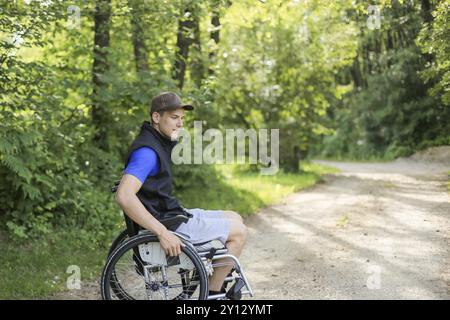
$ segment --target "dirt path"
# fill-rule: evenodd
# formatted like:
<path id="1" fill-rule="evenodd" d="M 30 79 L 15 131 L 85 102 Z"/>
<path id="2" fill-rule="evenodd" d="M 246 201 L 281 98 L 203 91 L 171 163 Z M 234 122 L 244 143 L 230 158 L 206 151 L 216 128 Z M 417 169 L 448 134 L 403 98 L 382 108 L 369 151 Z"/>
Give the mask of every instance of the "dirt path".
<path id="1" fill-rule="evenodd" d="M 325 177 L 325 182 L 309 190 L 291 195 L 281 203 L 264 209 L 245 220 L 250 230 L 249 241 L 240 259 L 254 290 L 256 299 L 450 299 L 450 208 L 449 195 L 446 188 L 448 166 L 401 160 L 396 162 L 370 164 L 325 162 L 342 170 L 340 174 Z M 56 296 L 57 299 L 98 299 L 98 285 L 93 283 L 76 290 Z"/>
<path id="2" fill-rule="evenodd" d="M 266 208 L 246 221 L 251 231 L 247 248 L 243 253 L 242 260 L 255 291 L 255 298 L 260 299 L 450 299 L 450 208 L 449 195 L 446 188 L 448 166 L 423 164 L 411 161 L 403 160 L 395 162 L 370 164 L 325 162 L 342 170 L 341 174 L 325 177 L 326 182 L 306 191 L 292 195 L 280 204 Z"/>

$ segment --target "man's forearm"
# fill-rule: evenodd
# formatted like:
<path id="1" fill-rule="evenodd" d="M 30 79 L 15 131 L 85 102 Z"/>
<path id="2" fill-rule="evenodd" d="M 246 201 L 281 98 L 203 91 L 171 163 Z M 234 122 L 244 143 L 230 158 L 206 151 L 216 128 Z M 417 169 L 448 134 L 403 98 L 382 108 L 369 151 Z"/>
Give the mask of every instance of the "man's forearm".
<path id="1" fill-rule="evenodd" d="M 151 231 L 153 233 L 158 236 L 167 229 L 155 218 L 151 215 L 139 200 L 135 194 L 127 194 L 129 193 L 116 196 L 116 200 L 125 213 L 135 222 L 144 228 Z"/>

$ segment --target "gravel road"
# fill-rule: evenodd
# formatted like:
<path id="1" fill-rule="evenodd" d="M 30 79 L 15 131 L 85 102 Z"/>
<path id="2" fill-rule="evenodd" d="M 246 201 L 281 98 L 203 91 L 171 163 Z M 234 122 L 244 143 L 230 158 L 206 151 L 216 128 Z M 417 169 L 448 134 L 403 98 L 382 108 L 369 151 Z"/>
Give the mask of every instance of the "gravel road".
<path id="1" fill-rule="evenodd" d="M 245 220 L 250 229 L 249 241 L 241 259 L 255 292 L 255 299 L 450 299 L 450 205 L 447 187 L 449 166 L 404 160 L 389 163 L 362 163 L 320 162 L 339 168 L 342 173 L 325 177 L 325 181 L 311 189 L 291 195 L 281 203 L 264 209 Z"/>

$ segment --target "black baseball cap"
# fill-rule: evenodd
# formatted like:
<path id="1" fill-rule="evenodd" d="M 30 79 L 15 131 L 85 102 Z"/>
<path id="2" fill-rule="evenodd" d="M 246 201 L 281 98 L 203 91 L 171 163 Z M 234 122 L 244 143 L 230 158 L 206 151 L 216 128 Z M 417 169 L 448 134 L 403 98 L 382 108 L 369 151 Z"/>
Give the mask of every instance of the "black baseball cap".
<path id="1" fill-rule="evenodd" d="M 176 93 L 172 92 L 163 92 L 153 98 L 151 104 L 151 115 L 154 112 L 174 110 L 179 108 L 183 108 L 186 110 L 192 110 L 194 109 L 192 105 L 183 103 L 180 98 Z"/>

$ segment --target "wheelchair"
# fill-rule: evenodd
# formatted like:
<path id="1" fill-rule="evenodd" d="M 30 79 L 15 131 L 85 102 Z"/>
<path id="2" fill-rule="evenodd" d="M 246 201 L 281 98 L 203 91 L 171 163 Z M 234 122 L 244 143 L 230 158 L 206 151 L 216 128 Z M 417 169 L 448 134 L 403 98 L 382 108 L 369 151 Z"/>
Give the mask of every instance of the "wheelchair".
<path id="1" fill-rule="evenodd" d="M 180 238 L 184 245 L 179 256 L 173 257 L 166 255 L 156 236 L 148 230 L 144 230 L 124 213 L 127 228 L 120 233 L 113 242 L 109 251 L 106 263 L 103 269 L 100 284 L 102 299 L 109 300 L 240 300 L 244 294 L 253 297 L 253 292 L 238 259 L 229 253 L 226 247 L 220 241 L 216 240 L 205 243 L 194 244 L 182 235 L 176 232 L 172 232 Z M 226 265 L 231 265 L 232 269 L 225 279 L 222 289 L 223 293 L 209 296 L 208 279 L 213 273 L 215 268 Z M 189 218 L 182 215 L 178 215 L 159 221 L 167 227 L 179 222 L 186 222 Z M 120 181 L 116 181 L 111 191 L 116 192 Z"/>

